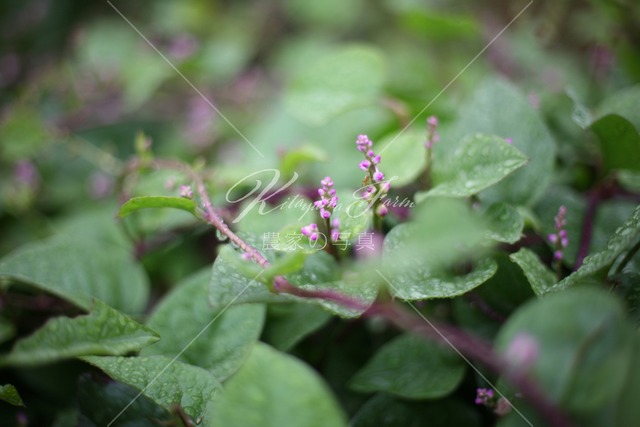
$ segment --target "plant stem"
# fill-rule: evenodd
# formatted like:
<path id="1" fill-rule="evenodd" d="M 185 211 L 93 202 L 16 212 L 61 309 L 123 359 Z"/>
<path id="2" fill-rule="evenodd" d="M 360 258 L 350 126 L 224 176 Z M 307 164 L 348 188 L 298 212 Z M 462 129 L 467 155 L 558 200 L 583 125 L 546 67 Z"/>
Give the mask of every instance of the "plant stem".
<path id="1" fill-rule="evenodd" d="M 588 255 L 591 242 L 595 218 L 598 206 L 601 200 L 602 191 L 599 185 L 588 194 L 587 201 L 587 205 L 583 222 L 579 248 L 574 267 L 575 271 L 582 265 L 584 258 Z"/>

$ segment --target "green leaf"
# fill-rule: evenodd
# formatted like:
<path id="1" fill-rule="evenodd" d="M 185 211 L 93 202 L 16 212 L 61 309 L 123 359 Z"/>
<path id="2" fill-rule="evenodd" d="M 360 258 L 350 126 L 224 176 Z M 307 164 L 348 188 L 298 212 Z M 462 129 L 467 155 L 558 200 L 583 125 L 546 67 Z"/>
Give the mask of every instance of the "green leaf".
<path id="1" fill-rule="evenodd" d="M 627 250 L 637 238 L 640 231 L 640 206 L 638 206 L 631 217 L 627 220 L 623 226 L 619 227 L 609 241 L 607 245 L 606 249 L 586 257 L 581 267 L 576 271 L 548 290 L 553 292 L 563 290 L 576 284 L 593 275 L 609 269 L 618 257 Z"/>
<path id="2" fill-rule="evenodd" d="M 617 175 L 618 181 L 627 191 L 640 193 L 640 172 L 635 171 L 631 170 L 619 170 Z"/>
<path id="3" fill-rule="evenodd" d="M 141 356 L 160 355 L 171 357 L 181 354 L 178 360 L 207 369 L 218 381 L 223 381 L 239 368 L 248 354 L 253 344 L 259 337 L 263 326 L 265 310 L 264 306 L 255 304 L 251 305 L 212 308 L 207 299 L 209 281 L 211 272 L 208 268 L 189 277 L 175 287 L 161 302 L 149 317 L 147 324 L 160 335 L 160 341 L 143 349 Z"/>
<path id="4" fill-rule="evenodd" d="M 139 391 L 126 384 L 113 381 L 106 382 L 101 379 L 94 380 L 90 375 L 83 375 L 79 378 L 77 397 L 80 415 L 84 421 L 91 424 L 78 423 L 86 427 L 95 427 L 106 426 L 115 419 L 113 426 L 125 426 L 156 427 L 163 422 L 171 423 L 173 418 L 169 412 L 144 395 L 137 396 Z M 127 406 L 126 412 L 119 413 Z"/>
<path id="5" fill-rule="evenodd" d="M 380 53 L 372 47 L 357 45 L 351 45 L 324 55 L 310 62 L 296 74 L 290 83 L 285 94 L 285 101 L 291 114 L 306 123 L 313 125 L 320 125 L 346 111 L 357 107 L 361 107 L 374 102 L 380 91 L 385 79 L 384 61 Z"/>
<path id="6" fill-rule="evenodd" d="M 621 116 L 633 123 L 636 129 L 640 130 L 640 118 L 638 115 L 638 111 L 640 111 L 640 85 L 635 85 L 625 88 L 624 88 L 606 98 L 597 108 L 597 117 L 600 118 L 609 114 L 613 114 Z"/>
<path id="7" fill-rule="evenodd" d="M 266 285 L 259 280 L 264 270 L 251 261 L 244 260 L 239 253 L 229 246 L 225 246 L 220 251 L 213 265 L 209 286 L 209 302 L 214 309 L 219 309 L 229 304 L 277 302 L 286 297 L 273 294 Z M 247 271 L 246 266 L 251 266 L 253 271 Z"/>
<path id="8" fill-rule="evenodd" d="M 371 210 L 368 203 L 362 200 L 349 200 L 344 198 L 340 201 L 345 200 L 344 209 L 339 210 L 339 227 L 341 240 L 352 240 L 358 238 L 359 235 L 367 230 L 371 217 Z"/>
<path id="9" fill-rule="evenodd" d="M 414 262 L 407 262 L 397 266 L 393 273 L 384 277 L 388 279 L 389 290 L 393 296 L 405 300 L 421 300 L 435 298 L 449 298 L 462 295 L 479 286 L 493 276 L 497 270 L 497 263 L 491 259 L 487 258 L 477 262 L 469 273 L 458 275 L 443 270 L 431 270 L 428 266 Z"/>
<path id="10" fill-rule="evenodd" d="M 9 383 L 5 385 L 0 385 L 0 400 L 4 401 L 12 405 L 16 406 L 20 406 L 24 407 L 25 406 L 15 387 Z"/>
<path id="11" fill-rule="evenodd" d="M 432 174 L 433 188 L 425 193 L 416 193 L 416 198 L 437 196 L 454 197 L 469 197 L 499 182 L 519 168 L 527 163 L 527 157 L 501 137 L 477 134 L 472 137 L 460 148 L 455 151 L 451 157 L 443 161 L 434 161 Z"/>
<path id="12" fill-rule="evenodd" d="M 268 319 L 265 330 L 264 339 L 280 351 L 287 351 L 294 347 L 298 342 L 327 323 L 331 317 L 331 314 L 321 308 L 307 304 L 293 303 L 291 304 L 270 305 L 268 312 Z"/>
<path id="13" fill-rule="evenodd" d="M 277 276 L 296 272 L 303 268 L 307 255 L 304 251 L 293 251 L 291 252 L 287 252 L 278 258 L 267 267 L 261 277 L 269 283 Z"/>
<path id="14" fill-rule="evenodd" d="M 499 202 L 493 204 L 485 211 L 483 215 L 489 227 L 489 233 L 492 239 L 496 241 L 512 244 L 520 240 L 524 226 L 524 220 L 516 208 L 508 204 Z"/>
<path id="15" fill-rule="evenodd" d="M 398 225 L 385 236 L 383 268 L 390 274 L 396 270 L 401 274 L 407 264 L 415 263 L 431 269 L 447 267 L 459 261 L 462 257 L 470 255 L 478 256 L 486 242 L 486 231 L 481 218 L 470 210 L 468 206 L 460 200 L 448 199 L 430 198 L 419 205 L 414 211 L 414 216 L 411 222 Z"/>
<path id="16" fill-rule="evenodd" d="M 534 293 L 539 296 L 544 294 L 551 287 L 557 282 L 557 278 L 555 274 L 545 266 L 534 252 L 526 248 L 522 248 L 517 252 L 512 254 L 508 257 L 519 266 L 523 271 L 529 282 Z"/>
<path id="17" fill-rule="evenodd" d="M 615 418 L 616 422 L 615 427 L 624 427 L 635 424 L 640 416 L 640 406 L 637 401 L 637 397 L 640 392 L 640 339 L 636 336 L 634 340 L 634 353 L 631 364 L 628 371 L 626 383 L 620 392 L 619 397 L 614 403 L 615 409 L 611 418 Z"/>
<path id="18" fill-rule="evenodd" d="M 434 399 L 448 395 L 456 389 L 464 377 L 466 367 L 462 359 L 449 349 L 424 338 L 409 334 L 405 334 L 384 345 L 350 381 L 350 387 L 356 391 L 365 392 L 373 392 L 380 391 L 389 393 L 409 399 Z"/>
<path id="19" fill-rule="evenodd" d="M 427 419 L 429 427 L 447 427 L 454 426 L 477 427 L 482 426 L 479 413 L 470 405 L 449 399 L 442 399 L 435 402 L 418 401 L 414 402 L 396 398 L 390 395 L 378 393 L 362 405 L 351 421 L 352 427 L 417 427 L 423 425 Z"/>
<path id="20" fill-rule="evenodd" d="M 539 114 L 530 104 L 526 96 L 506 81 L 497 79 L 487 79 L 481 83 L 468 101 L 464 103 L 455 122 L 450 126 L 441 130 L 441 143 L 435 146 L 434 158 L 440 159 L 448 153 L 453 155 L 467 136 L 479 133 L 495 135 L 505 138 L 513 138 L 513 147 L 521 152 L 529 159 L 527 165 L 494 186 L 480 194 L 481 199 L 492 202 L 500 201 L 517 205 L 530 205 L 543 196 L 552 178 L 555 159 L 555 144 L 551 135 Z M 435 168 L 440 160 L 434 160 Z"/>
<path id="21" fill-rule="evenodd" d="M 603 160 L 603 166 L 606 172 L 619 169 L 624 169 L 640 171 L 640 135 L 632 123 L 619 115 L 609 114 L 599 119 L 591 124 L 591 129 L 598 137 Z"/>
<path id="22" fill-rule="evenodd" d="M 127 249 L 118 246 L 66 238 L 51 238 L 44 241 L 27 244 L 0 260 L 0 277 L 23 283 L 53 294 L 87 310 L 91 308 L 93 298 L 99 299 L 110 306 L 127 313 L 139 313 L 145 308 L 149 290 L 149 284 L 143 269 L 135 263 Z"/>
<path id="23" fill-rule="evenodd" d="M 399 135 L 395 132 L 387 136 L 376 144 L 376 151 L 378 152 L 377 147 L 381 147 L 379 153 L 381 154 L 383 162 L 380 166 L 381 170 L 385 173 L 386 179 L 392 180 L 392 186 L 400 187 L 411 183 L 417 179 L 426 166 L 427 152 L 425 148 L 426 132 L 424 128 L 410 128 Z"/>
<path id="24" fill-rule="evenodd" d="M 498 335 L 495 345 L 504 353 L 517 335 L 525 334 L 533 338 L 540 348 L 529 372 L 551 400 L 560 403 L 569 412 L 592 411 L 614 402 L 626 381 L 633 354 L 633 330 L 627 322 L 625 314 L 617 299 L 597 288 L 579 288 L 556 294 L 527 303 L 510 318 Z"/>
<path id="25" fill-rule="evenodd" d="M 69 358 L 86 355 L 121 355 L 137 351 L 149 344 L 158 340 L 158 335 L 151 330 L 96 299 L 95 305 L 90 314 L 72 318 L 64 317 L 53 318 L 31 335 L 16 342 L 10 353 L 0 357 L 0 365 L 29 366 L 48 363 Z"/>
<path id="26" fill-rule="evenodd" d="M 244 427 L 248 426 L 263 427 L 297 426 L 314 427 L 338 427 L 347 425 L 346 419 L 330 390 L 314 370 L 293 357 L 277 351 L 264 344 L 257 343 L 246 362 L 235 375 L 226 382 L 222 393 L 216 403 L 211 415 L 212 425 L 230 427 Z"/>
<path id="27" fill-rule="evenodd" d="M 205 414 L 205 409 L 219 392 L 222 386 L 209 372 L 202 368 L 183 363 L 164 356 L 134 357 L 85 356 L 80 358 L 105 372 L 113 379 L 132 386 L 161 406 L 169 410 L 176 404 L 180 405 L 187 414 L 196 419 Z"/>
<path id="28" fill-rule="evenodd" d="M 191 199 L 179 197 L 153 196 L 142 196 L 140 197 L 135 197 L 130 199 L 122 205 L 118 213 L 119 218 L 123 218 L 135 212 L 143 209 L 158 208 L 172 208 L 186 211 L 197 217 L 196 210 L 196 203 Z"/>
<path id="29" fill-rule="evenodd" d="M 287 152 L 280 162 L 280 170 L 284 179 L 289 179 L 300 169 L 308 163 L 328 161 L 329 157 L 325 150 L 319 147 L 312 145 L 306 145 L 301 147 L 297 147 Z"/>

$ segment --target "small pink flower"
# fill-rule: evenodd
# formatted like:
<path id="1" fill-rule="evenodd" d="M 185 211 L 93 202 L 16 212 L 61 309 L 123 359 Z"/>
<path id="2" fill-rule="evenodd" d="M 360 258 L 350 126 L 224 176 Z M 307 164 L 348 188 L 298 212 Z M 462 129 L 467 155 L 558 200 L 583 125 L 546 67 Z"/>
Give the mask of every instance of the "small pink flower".
<path id="1" fill-rule="evenodd" d="M 373 180 L 376 182 L 380 182 L 384 179 L 384 175 L 382 172 L 378 171 L 376 171 L 373 175 Z"/>
<path id="2" fill-rule="evenodd" d="M 369 168 L 371 166 L 371 162 L 368 160 L 363 160 L 359 165 L 360 169 L 366 172 Z"/>
<path id="3" fill-rule="evenodd" d="M 180 188 L 180 197 L 190 199 L 194 198 L 193 197 L 193 192 L 190 186 L 186 185 L 181 185 Z"/>
<path id="4" fill-rule="evenodd" d="M 506 349 L 505 356 L 506 360 L 515 368 L 521 370 L 525 370 L 531 367 L 539 355 L 540 349 L 538 341 L 532 336 L 526 333 L 518 333 L 512 340 Z"/>
<path id="5" fill-rule="evenodd" d="M 387 215 L 388 211 L 387 205 L 381 204 L 377 207 L 376 212 L 380 217 L 383 217 Z"/>
<path id="6" fill-rule="evenodd" d="M 334 184 L 332 180 L 329 176 L 326 176 L 321 182 L 322 185 L 326 187 L 332 187 Z"/>

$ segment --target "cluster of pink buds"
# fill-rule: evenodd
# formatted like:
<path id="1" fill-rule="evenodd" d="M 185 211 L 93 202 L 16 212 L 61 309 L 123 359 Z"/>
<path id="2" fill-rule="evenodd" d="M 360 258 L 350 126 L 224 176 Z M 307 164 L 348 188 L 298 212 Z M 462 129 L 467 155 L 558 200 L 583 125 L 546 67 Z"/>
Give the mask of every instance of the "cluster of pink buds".
<path id="1" fill-rule="evenodd" d="M 383 182 L 385 177 L 378 167 L 381 161 L 381 156 L 376 154 L 372 149 L 372 143 L 368 136 L 362 134 L 358 136 L 356 141 L 357 149 L 365 155 L 365 159 L 359 165 L 360 169 L 368 173 L 368 175 L 365 179 L 366 186 L 362 196 L 365 201 L 370 202 L 377 200 L 382 200 L 386 195 L 390 188 L 390 181 Z M 381 217 L 385 216 L 388 212 L 387 206 L 381 203 L 377 203 L 376 214 Z"/>
<path id="2" fill-rule="evenodd" d="M 438 125 L 438 121 L 437 117 L 432 115 L 433 116 L 428 117 L 427 122 L 427 139 L 424 146 L 428 149 L 431 149 L 435 143 L 439 142 L 440 137 L 436 130 Z"/>
<path id="3" fill-rule="evenodd" d="M 476 392 L 477 394 L 475 400 L 475 404 L 487 406 L 492 407 L 495 403 L 494 398 L 495 400 L 495 394 L 493 389 L 481 388 L 477 388 Z"/>
<path id="4" fill-rule="evenodd" d="M 560 206 L 557 214 L 554 219 L 555 223 L 555 233 L 549 234 L 547 238 L 551 244 L 555 245 L 554 255 L 554 259 L 557 263 L 562 260 L 564 255 L 564 248 L 568 247 L 569 241 L 566 229 L 566 214 L 567 210 L 565 206 Z"/>
<path id="5" fill-rule="evenodd" d="M 331 236 L 331 240 L 335 241 L 339 240 L 339 221 L 336 217 L 331 221 L 330 219 L 338 202 L 338 198 L 336 195 L 336 191 L 333 187 L 334 184 L 331 178 L 327 175 L 321 182 L 322 187 L 318 189 L 318 192 L 320 199 L 314 202 L 314 206 L 320 211 L 320 216 L 325 220 Z M 309 238 L 310 240 L 315 241 L 318 239 L 319 233 L 317 224 L 313 223 L 301 228 L 301 233 Z"/>
<path id="6" fill-rule="evenodd" d="M 180 197 L 190 199 L 194 198 L 193 197 L 193 192 L 191 187 L 187 185 L 181 185 L 179 191 L 180 189 Z"/>
<path id="7" fill-rule="evenodd" d="M 321 198 L 315 202 L 314 201 L 314 206 L 320 210 L 320 216 L 324 219 L 330 218 L 332 214 L 335 207 L 337 206 L 338 198 L 335 194 L 336 194 L 336 190 L 332 188 L 334 184 L 330 177 L 328 176 L 321 181 L 322 187 L 318 189 L 318 193 Z"/>

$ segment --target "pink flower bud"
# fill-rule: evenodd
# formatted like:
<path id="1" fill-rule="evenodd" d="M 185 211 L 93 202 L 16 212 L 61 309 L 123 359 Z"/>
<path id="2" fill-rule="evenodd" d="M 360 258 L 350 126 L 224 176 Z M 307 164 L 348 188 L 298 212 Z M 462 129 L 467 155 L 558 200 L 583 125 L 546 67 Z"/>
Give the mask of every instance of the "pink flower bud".
<path id="1" fill-rule="evenodd" d="M 363 160 L 359 165 L 360 169 L 366 172 L 369 168 L 371 166 L 371 162 L 367 160 Z"/>
<path id="2" fill-rule="evenodd" d="M 373 180 L 376 182 L 380 182 L 384 179 L 384 175 L 382 172 L 378 171 L 376 171 L 373 175 Z"/>
<path id="3" fill-rule="evenodd" d="M 505 353 L 505 357 L 512 367 L 521 370 L 525 370 L 531 367 L 537 358 L 540 351 L 540 347 L 538 341 L 532 336 L 526 333 L 518 333 L 513 339 L 508 346 Z"/>
<path id="4" fill-rule="evenodd" d="M 190 199 L 194 198 L 193 197 L 193 193 L 191 187 L 186 185 L 181 185 L 180 188 L 180 197 Z"/>

